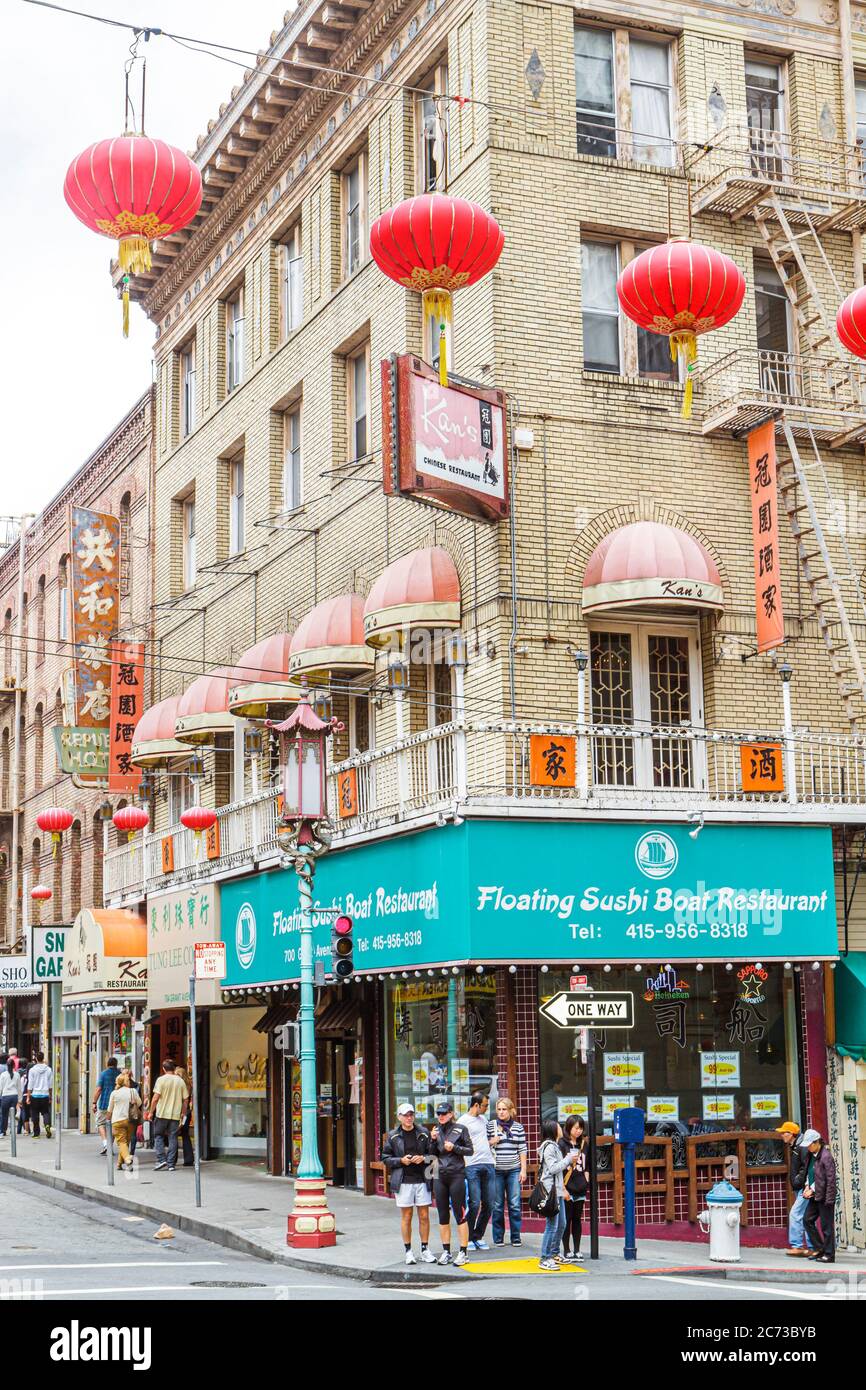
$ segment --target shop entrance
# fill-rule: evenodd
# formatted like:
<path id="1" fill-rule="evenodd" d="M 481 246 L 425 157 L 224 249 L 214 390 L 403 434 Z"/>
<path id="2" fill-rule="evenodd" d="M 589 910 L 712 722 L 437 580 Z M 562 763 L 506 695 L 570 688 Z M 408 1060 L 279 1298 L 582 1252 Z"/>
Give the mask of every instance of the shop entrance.
<path id="1" fill-rule="evenodd" d="M 319 1038 L 317 1042 L 317 1075 L 318 1085 L 317 1108 L 319 1152 L 325 1175 L 336 1187 L 358 1187 L 356 1157 L 362 1152 L 360 1132 L 361 1116 L 359 1080 L 356 1067 L 356 1046 L 354 1038 Z"/>

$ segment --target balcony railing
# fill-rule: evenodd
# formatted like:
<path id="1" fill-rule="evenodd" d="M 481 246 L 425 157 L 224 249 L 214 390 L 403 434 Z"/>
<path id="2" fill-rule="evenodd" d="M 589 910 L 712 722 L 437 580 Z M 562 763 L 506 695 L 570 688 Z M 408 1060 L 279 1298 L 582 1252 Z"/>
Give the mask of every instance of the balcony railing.
<path id="1" fill-rule="evenodd" d="M 790 353 L 738 348 L 700 372 L 698 382 L 704 434 L 747 430 L 766 419 L 769 411 L 783 410 L 795 433 L 809 433 L 836 446 L 866 439 L 866 364 L 814 356 L 800 358 Z"/>
<path id="2" fill-rule="evenodd" d="M 792 205 L 785 212 L 797 221 L 798 205 L 805 205 L 811 218 L 819 223 L 832 217 L 834 226 L 847 229 L 863 225 L 866 218 L 866 182 L 864 178 L 864 153 L 860 145 L 825 139 L 794 140 L 789 134 L 734 123 L 726 126 L 687 159 L 688 170 L 694 184 L 694 211 L 725 212 L 737 219 L 774 194 Z"/>
<path id="3" fill-rule="evenodd" d="M 336 843 L 361 840 L 399 828 L 430 824 L 456 812 L 482 814 L 677 814 L 701 811 L 721 819 L 762 819 L 794 814 L 808 821 L 863 820 L 866 816 L 866 739 L 831 734 L 704 730 L 685 725 L 649 728 L 472 721 L 464 725 L 447 724 L 379 750 L 351 758 L 330 769 L 330 802 Z M 105 901 L 115 904 L 165 890 L 193 878 L 213 878 L 279 862 L 277 791 L 271 790 L 219 810 L 219 854 L 208 859 L 204 841 L 179 824 L 108 852 L 104 865 Z M 574 740 L 576 769 L 572 785 L 534 785 L 530 757 L 532 736 Z M 740 745 L 756 742 L 780 745 L 786 790 L 762 793 L 742 790 Z M 348 772 L 352 792 L 340 805 L 340 792 Z"/>

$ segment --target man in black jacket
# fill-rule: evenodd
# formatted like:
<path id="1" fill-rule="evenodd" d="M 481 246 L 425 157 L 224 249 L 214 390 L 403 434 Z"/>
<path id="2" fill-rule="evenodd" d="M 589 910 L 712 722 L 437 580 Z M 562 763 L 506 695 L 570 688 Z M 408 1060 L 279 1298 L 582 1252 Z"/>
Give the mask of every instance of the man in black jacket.
<path id="1" fill-rule="evenodd" d="M 437 1206 L 443 1252 L 439 1260 L 440 1265 L 454 1264 L 462 1266 L 468 1260 L 468 1209 L 466 1187 L 466 1157 L 473 1153 L 473 1142 L 466 1128 L 455 1121 L 452 1104 L 443 1098 L 436 1107 L 438 1123 L 430 1130 L 431 1150 L 436 1166 L 432 1192 Z M 457 1225 L 460 1253 L 452 1260 L 450 1238 L 450 1222 L 452 1211 Z"/>
<path id="2" fill-rule="evenodd" d="M 791 1188 L 795 1194 L 795 1200 L 789 1214 L 789 1246 L 785 1253 L 793 1257 L 805 1257 L 808 1253 L 811 1243 L 804 1227 L 804 1220 L 808 1204 L 803 1192 L 810 1154 L 799 1145 L 800 1127 L 796 1122 L 786 1121 L 775 1130 L 789 1151 L 789 1175 Z"/>
<path id="3" fill-rule="evenodd" d="M 435 1257 L 429 1249 L 431 1191 L 430 1162 L 431 1146 L 429 1133 L 415 1122 L 415 1111 L 410 1103 L 402 1103 L 397 1110 L 398 1124 L 387 1136 L 382 1152 L 383 1160 L 389 1171 L 389 1186 L 401 1214 L 401 1226 L 406 1265 L 415 1265 L 417 1261 L 412 1249 L 412 1210 L 417 1207 L 421 1247 L 420 1258 L 423 1263 L 435 1263 Z"/>

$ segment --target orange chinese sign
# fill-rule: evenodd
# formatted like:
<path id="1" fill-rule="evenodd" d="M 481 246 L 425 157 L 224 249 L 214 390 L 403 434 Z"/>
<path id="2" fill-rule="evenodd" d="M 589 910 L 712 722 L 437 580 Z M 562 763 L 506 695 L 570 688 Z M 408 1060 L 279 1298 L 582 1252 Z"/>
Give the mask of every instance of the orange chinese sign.
<path id="1" fill-rule="evenodd" d="M 220 856 L 220 824 L 218 818 L 205 832 L 205 837 L 206 855 L 209 860 L 218 859 Z"/>
<path id="2" fill-rule="evenodd" d="M 772 420 L 750 432 L 748 439 L 749 473 L 752 517 L 757 631 L 757 648 L 759 652 L 769 651 L 784 642 L 784 623 L 779 566 L 779 540 L 778 533 L 775 426 Z"/>
<path id="3" fill-rule="evenodd" d="M 172 836 L 167 836 L 161 839 L 161 857 L 162 873 L 166 874 L 174 872 L 174 845 Z"/>
<path id="4" fill-rule="evenodd" d="M 573 736 L 545 735 L 530 735 L 530 783 L 535 786 L 575 788 L 576 783 L 576 740 Z"/>
<path id="5" fill-rule="evenodd" d="M 784 791 L 784 770 L 782 745 L 774 743 L 751 743 L 740 745 L 741 779 L 743 792 L 767 793 Z"/>
<path id="6" fill-rule="evenodd" d="M 338 810 L 341 818 L 349 818 L 358 814 L 358 791 L 357 768 L 350 768 L 340 773 L 337 778 L 337 790 Z"/>
<path id="7" fill-rule="evenodd" d="M 109 737 L 109 790 L 119 792 L 136 791 L 141 783 L 142 773 L 131 761 L 133 734 L 143 711 L 144 647 L 143 643 L 129 643 L 113 642 L 111 646 L 111 683 Z"/>

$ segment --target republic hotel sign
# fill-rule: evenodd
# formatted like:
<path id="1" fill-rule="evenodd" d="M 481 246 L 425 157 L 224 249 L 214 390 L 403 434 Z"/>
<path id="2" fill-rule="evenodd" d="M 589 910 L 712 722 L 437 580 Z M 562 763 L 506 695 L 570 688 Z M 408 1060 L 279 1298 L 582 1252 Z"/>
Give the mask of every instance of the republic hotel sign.
<path id="1" fill-rule="evenodd" d="M 838 951 L 830 830 L 810 827 L 707 826 L 695 841 L 680 826 L 653 829 L 631 824 L 466 819 L 463 824 L 406 835 L 323 857 L 316 872 L 316 899 L 321 906 L 336 906 L 355 918 L 355 958 L 359 972 L 470 961 L 559 961 L 756 958 L 761 960 L 834 957 Z M 265 983 L 298 978 L 297 884 L 292 872 L 277 871 L 227 883 L 222 887 L 222 923 L 228 958 L 226 985 Z M 329 959 L 330 919 L 315 922 L 314 951 L 319 958 Z"/>

